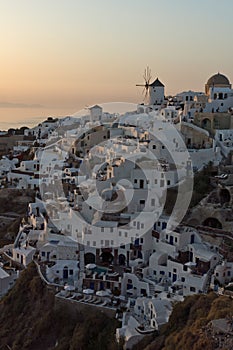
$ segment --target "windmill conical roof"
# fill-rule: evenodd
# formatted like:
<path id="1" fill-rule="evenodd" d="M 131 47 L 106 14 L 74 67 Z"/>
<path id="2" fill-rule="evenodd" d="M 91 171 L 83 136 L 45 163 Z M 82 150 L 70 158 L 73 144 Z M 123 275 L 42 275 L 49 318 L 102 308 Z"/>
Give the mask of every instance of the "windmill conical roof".
<path id="1" fill-rule="evenodd" d="M 164 87 L 163 83 L 157 78 L 156 79 L 153 83 L 152 82 L 149 86 Z"/>

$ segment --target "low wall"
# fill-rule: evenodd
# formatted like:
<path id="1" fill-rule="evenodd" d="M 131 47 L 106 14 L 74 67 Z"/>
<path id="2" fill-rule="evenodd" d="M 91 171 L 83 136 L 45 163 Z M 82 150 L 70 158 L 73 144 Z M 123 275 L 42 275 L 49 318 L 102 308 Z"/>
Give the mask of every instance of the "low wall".
<path id="1" fill-rule="evenodd" d="M 116 309 L 106 307 L 102 307 L 98 305 L 91 304 L 80 302 L 74 300 L 61 297 L 56 295 L 55 300 L 55 308 L 59 308 L 60 306 L 64 306 L 69 309 L 69 312 L 73 313 L 78 311 L 93 312 L 97 311 L 103 313 L 112 318 L 114 318 L 116 313 Z"/>

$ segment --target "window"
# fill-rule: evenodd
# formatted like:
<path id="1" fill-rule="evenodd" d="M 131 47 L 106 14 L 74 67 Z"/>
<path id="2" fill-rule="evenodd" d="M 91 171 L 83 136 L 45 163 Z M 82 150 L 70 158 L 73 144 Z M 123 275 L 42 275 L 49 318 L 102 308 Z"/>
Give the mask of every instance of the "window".
<path id="1" fill-rule="evenodd" d="M 121 236 L 122 232 L 120 230 L 119 232 L 119 236 Z"/>
<path id="2" fill-rule="evenodd" d="M 113 246 L 114 245 L 114 241 L 112 239 L 111 241 L 111 245 Z"/>
<path id="3" fill-rule="evenodd" d="M 192 292 L 196 292 L 196 288 L 194 287 L 190 287 L 190 291 Z"/>
<path id="4" fill-rule="evenodd" d="M 134 179 L 134 183 L 137 184 L 137 179 Z"/>
<path id="5" fill-rule="evenodd" d="M 157 179 L 156 180 L 155 178 L 154 183 L 157 184 Z"/>
<path id="6" fill-rule="evenodd" d="M 183 277 L 181 277 L 181 282 L 185 282 L 185 278 Z"/>
<path id="7" fill-rule="evenodd" d="M 156 149 L 156 145 L 152 145 L 154 146 L 151 148 Z"/>
<path id="8" fill-rule="evenodd" d="M 101 232 L 104 232 L 104 227 L 101 227 Z"/>
<path id="9" fill-rule="evenodd" d="M 73 271 L 72 268 L 69 272 L 70 275 L 73 275 Z"/>
<path id="10" fill-rule="evenodd" d="M 151 200 L 151 206 L 155 206 L 155 199 L 153 197 Z"/>
<path id="11" fill-rule="evenodd" d="M 42 251 L 42 257 L 45 257 L 45 253 L 46 252 Z"/>
<path id="12" fill-rule="evenodd" d="M 125 237 L 127 237 L 128 233 L 126 231 L 125 233 Z"/>
<path id="13" fill-rule="evenodd" d="M 169 180 L 167 180 L 167 185 L 170 185 L 171 181 Z"/>
<path id="14" fill-rule="evenodd" d="M 177 272 L 176 268 L 173 268 L 173 272 L 176 273 Z"/>
<path id="15" fill-rule="evenodd" d="M 143 238 L 141 238 L 140 241 L 141 244 L 143 244 Z"/>
<path id="16" fill-rule="evenodd" d="M 145 228 L 144 227 L 144 223 L 141 223 L 141 229 Z"/>
<path id="17" fill-rule="evenodd" d="M 110 230 L 111 234 L 113 232 L 113 228 L 111 226 Z"/>
<path id="18" fill-rule="evenodd" d="M 96 241 L 93 241 L 93 246 L 96 246 Z"/>

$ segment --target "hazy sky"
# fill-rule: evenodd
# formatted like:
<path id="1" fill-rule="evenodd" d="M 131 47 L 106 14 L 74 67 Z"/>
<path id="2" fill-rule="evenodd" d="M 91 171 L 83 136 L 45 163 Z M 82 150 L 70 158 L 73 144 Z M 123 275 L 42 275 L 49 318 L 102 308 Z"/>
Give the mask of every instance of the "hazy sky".
<path id="1" fill-rule="evenodd" d="M 141 82 L 144 68 L 150 65 L 154 79 L 158 76 L 165 85 L 167 94 L 179 92 L 188 89 L 203 90 L 207 78 L 217 71 L 224 73 L 233 81 L 233 46 L 232 42 L 233 32 L 233 0 L 227 0 L 101 0 L 0 0 L 0 38 L 1 42 L 0 91 L 0 122 L 7 114 L 6 110 L 15 109 L 14 118 L 21 118 L 25 115 L 46 113 L 50 110 L 52 114 L 61 111 L 73 112 L 87 105 L 110 101 L 142 102 L 141 90 L 134 85 Z M 34 104 L 45 106 L 38 109 Z"/>

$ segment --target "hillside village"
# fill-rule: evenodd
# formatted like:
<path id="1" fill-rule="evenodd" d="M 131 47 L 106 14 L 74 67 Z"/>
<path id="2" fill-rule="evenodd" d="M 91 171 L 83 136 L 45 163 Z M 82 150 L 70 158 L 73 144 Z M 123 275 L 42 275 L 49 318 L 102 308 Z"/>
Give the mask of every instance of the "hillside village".
<path id="1" fill-rule="evenodd" d="M 134 106 L 135 110 L 121 114 L 106 112 L 102 106 L 95 105 L 84 111 L 82 115 L 48 119 L 31 129 L 25 128 L 19 133 L 0 132 L 0 193 L 18 191 L 25 196 L 28 190 L 34 192 L 35 200 L 29 200 L 14 239 L 2 245 L 0 252 L 0 299 L 11 289 L 21 272 L 33 261 L 36 265 L 41 278 L 47 285 L 54 287 L 57 299 L 93 310 L 100 310 L 121 320 L 121 327 L 116 330 L 116 337 L 119 342 L 124 339 L 126 349 L 130 349 L 147 335 L 158 331 L 169 319 L 175 303 L 190 295 L 207 293 L 211 290 L 219 294 L 231 295 L 233 276 L 233 90 L 227 76 L 217 73 L 209 78 L 202 92 L 186 91 L 173 96 L 165 96 L 165 85 L 157 78 L 154 82 L 145 85 L 147 91 L 146 102 Z M 200 196 L 196 202 L 192 199 L 196 190 Z M 12 218 L 12 213 L 7 212 L 3 221 Z M 203 178 L 209 186 L 201 188 Z"/>

